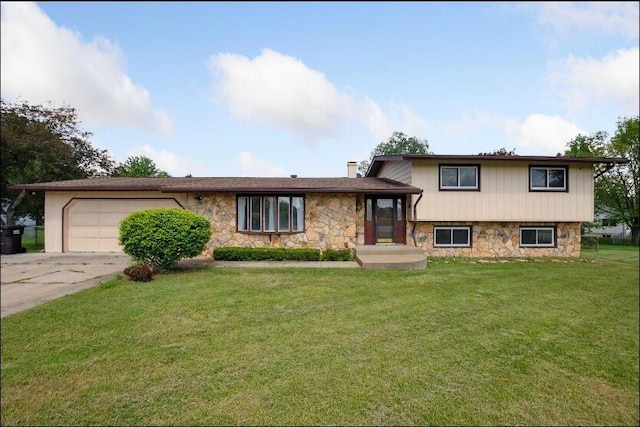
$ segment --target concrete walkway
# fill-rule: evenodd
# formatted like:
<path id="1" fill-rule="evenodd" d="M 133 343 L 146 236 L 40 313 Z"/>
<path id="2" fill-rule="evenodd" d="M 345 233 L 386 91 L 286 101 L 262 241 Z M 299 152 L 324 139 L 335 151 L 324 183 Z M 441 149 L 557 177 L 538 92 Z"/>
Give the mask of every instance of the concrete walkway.
<path id="1" fill-rule="evenodd" d="M 90 287 L 121 274 L 126 267 L 132 263 L 129 255 L 117 253 L 21 253 L 0 256 L 1 302 L 1 317 L 16 313 L 46 302 Z M 361 268 L 356 262 L 272 262 L 268 261 L 260 262 L 214 261 L 206 258 L 181 260 L 177 267 L 184 268 L 221 267 L 254 268 Z"/>

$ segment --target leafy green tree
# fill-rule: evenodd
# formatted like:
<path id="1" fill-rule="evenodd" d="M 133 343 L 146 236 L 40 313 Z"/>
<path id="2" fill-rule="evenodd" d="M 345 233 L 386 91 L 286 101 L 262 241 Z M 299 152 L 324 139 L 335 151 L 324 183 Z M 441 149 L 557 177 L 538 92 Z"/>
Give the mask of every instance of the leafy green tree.
<path id="1" fill-rule="evenodd" d="M 427 140 L 421 140 L 416 137 L 407 137 L 404 133 L 396 131 L 392 135 L 388 141 L 378 144 L 371 153 L 369 159 L 359 162 L 358 171 L 363 177 L 368 170 L 371 163 L 376 156 L 383 155 L 417 154 L 429 154 L 429 146 Z"/>
<path id="2" fill-rule="evenodd" d="M 595 190 L 595 196 L 596 212 L 604 209 L 614 214 L 609 220 L 614 223 L 624 223 L 630 228 L 632 242 L 637 246 L 640 227 L 640 200 L 639 196 L 640 186 L 640 172 L 639 159 L 640 155 L 639 130 L 639 116 L 628 118 L 618 118 L 617 129 L 612 139 L 607 140 L 607 132 L 598 132 L 590 136 L 579 135 L 567 144 L 565 155 L 576 157 L 624 157 L 630 161 L 625 164 L 618 164 L 610 168 L 602 169 L 596 173 Z"/>
<path id="3" fill-rule="evenodd" d="M 507 149 L 503 147 L 504 148 L 497 149 L 490 152 L 482 152 L 478 153 L 478 155 L 483 156 L 517 156 L 515 147 L 511 150 L 507 150 Z"/>
<path id="4" fill-rule="evenodd" d="M 3 224 L 14 225 L 17 217 L 28 216 L 40 223 L 44 212 L 44 195 L 15 190 L 8 190 L 10 186 L 38 182 L 77 179 L 108 175 L 115 164 L 106 151 L 93 148 L 89 140 L 91 133 L 80 129 L 78 116 L 75 108 L 32 105 L 25 101 L 9 103 L 1 99 L 0 154 L 1 171 L 0 187 Z"/>
<path id="5" fill-rule="evenodd" d="M 127 159 L 127 160 L 116 167 L 112 175 L 116 177 L 171 177 L 168 173 L 159 169 L 158 168 L 153 160 L 145 156 L 134 156 Z"/>
<path id="6" fill-rule="evenodd" d="M 577 136 L 567 144 L 567 149 L 564 154 L 565 156 L 574 157 L 604 157 L 606 150 L 608 134 L 602 130 L 591 135 L 579 135 Z"/>

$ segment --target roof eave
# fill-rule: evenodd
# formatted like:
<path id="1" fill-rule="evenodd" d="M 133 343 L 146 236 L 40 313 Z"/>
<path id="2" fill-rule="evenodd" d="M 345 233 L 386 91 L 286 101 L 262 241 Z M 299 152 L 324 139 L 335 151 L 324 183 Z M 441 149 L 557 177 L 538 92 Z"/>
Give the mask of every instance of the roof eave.
<path id="1" fill-rule="evenodd" d="M 181 192 L 204 193 L 233 193 L 256 194 L 285 194 L 328 193 L 337 193 L 346 194 L 350 193 L 363 194 L 375 193 L 378 194 L 418 194 L 422 191 L 414 187 L 406 187 L 386 189 L 376 188 L 253 188 L 249 187 L 237 188 L 184 188 L 166 187 L 159 190 L 162 192 Z"/>
<path id="2" fill-rule="evenodd" d="M 12 190 L 41 191 L 162 191 L 162 187 L 119 186 L 106 186 L 98 187 L 76 186 L 70 186 L 66 187 L 58 186 L 41 186 L 25 184 L 26 185 L 19 185 L 8 187 L 8 190 Z"/>
<path id="3" fill-rule="evenodd" d="M 368 177 L 376 177 L 384 162 L 392 162 L 406 160 L 458 161 L 468 161 L 472 162 L 485 161 L 490 161 L 542 163 L 549 164 L 573 163 L 596 164 L 625 164 L 629 162 L 629 159 L 618 157 L 613 158 L 595 157 L 570 157 L 562 156 L 558 157 L 542 156 L 502 156 L 480 155 L 444 155 L 422 154 L 405 154 L 401 155 L 376 156 L 370 165 L 365 176 Z"/>

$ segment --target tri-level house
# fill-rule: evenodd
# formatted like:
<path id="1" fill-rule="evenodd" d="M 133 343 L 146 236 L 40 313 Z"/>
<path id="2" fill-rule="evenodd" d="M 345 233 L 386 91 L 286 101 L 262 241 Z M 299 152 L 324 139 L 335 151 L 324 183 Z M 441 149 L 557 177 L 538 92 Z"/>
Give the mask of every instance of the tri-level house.
<path id="1" fill-rule="evenodd" d="M 594 220 L 594 176 L 599 170 L 628 162 L 622 158 L 586 158 L 523 156 L 461 155 L 400 155 L 375 157 L 365 177 L 356 177 L 356 162 L 347 163 L 347 177 L 325 178 L 288 177 L 284 178 L 214 177 L 156 178 L 99 178 L 18 185 L 14 189 L 45 192 L 45 252 L 119 252 L 119 222 L 132 211 L 155 207 L 178 207 L 199 213 L 211 221 L 212 235 L 204 254 L 211 257 L 216 246 L 260 247 L 362 248 L 387 245 L 419 248 L 428 256 L 498 257 L 580 256 L 580 222 Z"/>
<path id="2" fill-rule="evenodd" d="M 620 158 L 583 158 L 528 156 L 459 155 L 402 155 L 376 157 L 366 175 L 386 178 L 420 188 L 422 193 L 408 196 L 406 237 L 412 245 L 423 248 L 428 255 L 441 256 L 493 257 L 534 257 L 543 256 L 576 257 L 580 255 L 580 224 L 594 219 L 594 176 L 604 169 L 628 161 Z M 365 243 L 386 241 L 402 242 L 405 236 L 398 238 L 398 233 L 383 233 L 378 224 L 388 216 L 380 206 L 389 203 L 384 197 L 367 196 L 365 213 L 371 212 L 371 235 Z"/>

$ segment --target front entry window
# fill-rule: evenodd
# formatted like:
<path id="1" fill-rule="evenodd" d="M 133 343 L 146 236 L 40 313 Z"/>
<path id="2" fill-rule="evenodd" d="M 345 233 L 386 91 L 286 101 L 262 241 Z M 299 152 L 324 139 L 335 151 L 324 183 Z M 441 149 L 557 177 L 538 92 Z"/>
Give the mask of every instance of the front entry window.
<path id="1" fill-rule="evenodd" d="M 380 198 L 376 200 L 376 243 L 394 243 L 394 199 Z"/>
<path id="2" fill-rule="evenodd" d="M 406 196 L 373 195 L 365 196 L 364 231 L 364 243 L 368 245 L 377 244 L 406 244 L 406 208 L 405 206 Z"/>

